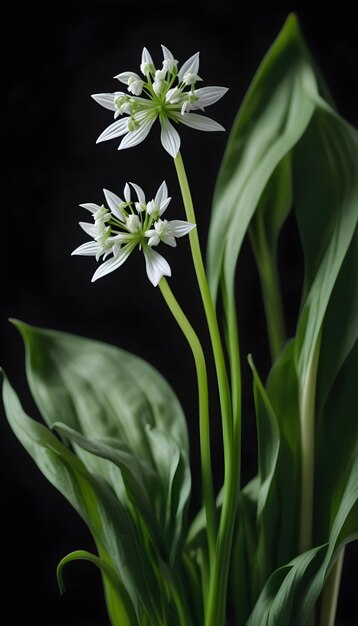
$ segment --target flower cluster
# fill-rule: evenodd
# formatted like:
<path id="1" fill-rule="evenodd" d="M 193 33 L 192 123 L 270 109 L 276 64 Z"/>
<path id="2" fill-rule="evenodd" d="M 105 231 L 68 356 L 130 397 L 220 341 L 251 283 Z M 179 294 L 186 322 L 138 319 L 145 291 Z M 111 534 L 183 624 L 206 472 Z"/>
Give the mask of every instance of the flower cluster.
<path id="1" fill-rule="evenodd" d="M 171 275 L 171 270 L 167 261 L 153 248 L 162 242 L 172 247 L 176 247 L 176 239 L 189 233 L 196 225 L 182 220 L 167 220 L 161 218 L 169 204 L 171 199 L 168 195 L 167 185 L 164 180 L 153 199 L 147 202 L 142 188 L 134 183 L 126 184 L 124 188 L 124 200 L 108 190 L 103 190 L 108 208 L 91 203 L 80 205 L 89 211 L 92 215 L 94 223 L 80 222 L 82 228 L 93 240 L 83 244 L 73 251 L 72 255 L 94 256 L 98 262 L 102 256 L 103 262 L 93 275 L 92 282 L 119 268 L 125 262 L 137 246 L 143 251 L 145 259 L 147 276 L 153 285 L 157 286 L 162 277 Z M 137 200 L 133 201 L 131 195 L 131 186 L 134 190 Z"/>
<path id="2" fill-rule="evenodd" d="M 206 131 L 220 131 L 224 129 L 221 125 L 208 117 L 190 112 L 197 110 L 202 110 L 219 100 L 228 90 L 224 87 L 210 87 L 196 88 L 196 84 L 202 80 L 199 75 L 199 53 L 194 54 L 178 70 L 178 62 L 166 47 L 162 46 L 163 60 L 161 69 L 156 69 L 151 56 L 147 49 L 143 48 L 140 70 L 143 77 L 134 72 L 128 71 L 118 74 L 115 78 L 126 85 L 129 93 L 122 92 L 94 94 L 93 99 L 107 109 L 114 111 L 115 122 L 106 128 L 96 142 L 100 142 L 123 136 L 118 149 L 130 148 L 142 142 L 148 135 L 156 119 L 159 119 L 161 127 L 161 142 L 166 151 L 175 159 L 180 147 L 180 137 L 172 122 L 176 124 L 181 123 L 196 129 Z"/>

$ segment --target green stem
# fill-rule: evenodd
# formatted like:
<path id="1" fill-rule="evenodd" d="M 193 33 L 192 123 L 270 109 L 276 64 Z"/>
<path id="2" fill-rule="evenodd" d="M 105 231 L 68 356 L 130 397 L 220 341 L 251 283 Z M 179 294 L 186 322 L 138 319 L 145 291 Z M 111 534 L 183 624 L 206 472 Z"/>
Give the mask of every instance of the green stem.
<path id="1" fill-rule="evenodd" d="M 197 228 L 189 232 L 189 237 L 193 261 L 208 325 L 213 351 L 218 382 L 221 410 L 223 423 L 224 447 L 230 448 L 232 441 L 232 428 L 230 391 L 227 376 L 225 361 L 217 319 L 209 288 L 206 275 L 201 251 Z M 180 151 L 174 160 L 187 218 L 189 222 L 196 224 L 196 218 L 188 182 Z"/>
<path id="2" fill-rule="evenodd" d="M 320 626 L 334 626 L 338 600 L 344 557 L 344 547 L 340 553 L 335 563 L 325 584 L 322 596 L 320 616 Z"/>
<path id="3" fill-rule="evenodd" d="M 223 435 L 225 471 L 223 503 L 217 540 L 216 551 L 212 573 L 210 580 L 208 605 L 205 622 L 207 626 L 223 626 L 225 622 L 225 616 L 227 589 L 232 541 L 237 507 L 238 493 L 238 468 L 240 451 L 236 446 L 239 438 L 237 426 L 233 422 L 231 398 L 223 349 L 215 310 L 208 285 L 202 257 L 197 229 L 193 229 L 189 236 L 193 261 L 208 325 L 214 356 L 219 392 L 221 411 Z M 181 156 L 179 152 L 174 161 L 178 177 L 187 218 L 191 223 L 196 223 L 196 219 L 189 186 Z"/>
<path id="4" fill-rule="evenodd" d="M 176 299 L 166 279 L 163 277 L 159 283 L 159 287 L 164 298 L 169 308 L 186 338 L 192 351 L 196 367 L 198 388 L 201 461 L 201 466 L 203 490 L 203 498 L 206 515 L 210 564 L 214 559 L 216 535 L 216 510 L 212 478 L 210 441 L 209 407 L 207 373 L 204 354 L 199 340 L 195 332 Z"/>
<path id="5" fill-rule="evenodd" d="M 270 350 L 272 362 L 274 362 L 280 353 L 285 343 L 285 326 L 280 285 L 276 253 L 270 251 L 262 219 L 258 218 L 255 232 L 251 229 L 249 230 L 250 238 L 256 261 L 259 275 L 264 306 L 267 326 Z"/>
<path id="6" fill-rule="evenodd" d="M 320 340 L 319 338 L 310 358 L 304 380 L 300 397 L 301 448 L 301 501 L 300 520 L 299 543 L 299 549 L 301 553 L 309 550 L 312 546 L 313 514 L 314 484 L 315 444 L 315 405 L 317 374 L 320 346 Z"/>

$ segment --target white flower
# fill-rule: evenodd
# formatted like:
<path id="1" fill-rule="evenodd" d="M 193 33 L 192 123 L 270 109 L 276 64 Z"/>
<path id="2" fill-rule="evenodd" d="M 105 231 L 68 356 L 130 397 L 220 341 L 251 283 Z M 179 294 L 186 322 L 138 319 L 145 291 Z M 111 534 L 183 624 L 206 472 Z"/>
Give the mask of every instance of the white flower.
<path id="1" fill-rule="evenodd" d="M 73 251 L 71 255 L 95 256 L 97 261 L 103 256 L 103 262 L 92 276 L 92 282 L 120 267 L 137 247 L 142 250 L 145 258 L 147 276 L 153 285 L 157 286 L 163 276 L 171 276 L 171 269 L 166 260 L 152 248 L 162 242 L 172 247 L 176 247 L 176 238 L 182 237 L 195 228 L 195 224 L 180 220 L 162 220 L 161 216 L 169 205 L 171 199 L 168 195 L 167 185 L 164 181 L 160 186 L 153 200 L 146 202 L 144 191 L 136 183 L 129 183 L 136 193 L 137 201 L 131 201 L 131 188 L 127 182 L 124 188 L 124 200 L 112 192 L 104 189 L 108 210 L 104 205 L 88 204 L 80 205 L 92 213 L 94 223 L 80 222 L 80 227 L 94 240 L 83 244 Z M 104 260 L 111 255 L 110 259 Z"/>
<path id="2" fill-rule="evenodd" d="M 216 102 L 227 92 L 227 88 L 215 86 L 196 89 L 196 83 L 202 80 L 198 74 L 199 68 L 199 53 L 194 54 L 178 69 L 178 62 L 170 51 L 162 44 L 163 60 L 161 69 L 156 69 L 151 56 L 147 49 L 143 48 L 140 70 L 145 77 L 143 80 L 137 73 L 128 71 L 118 74 L 115 78 L 127 85 L 130 95 L 121 92 L 98 94 L 92 96 L 101 106 L 114 112 L 115 122 L 105 129 L 97 139 L 97 143 L 119 137 L 123 137 L 118 149 L 130 148 L 142 142 L 148 135 L 154 123 L 158 118 L 161 125 L 161 142 L 166 151 L 175 159 L 180 147 L 180 137 L 174 125 L 181 123 L 199 130 L 212 131 L 221 131 L 225 128 L 210 118 L 189 112 L 196 110 L 204 111 L 206 107 Z"/>

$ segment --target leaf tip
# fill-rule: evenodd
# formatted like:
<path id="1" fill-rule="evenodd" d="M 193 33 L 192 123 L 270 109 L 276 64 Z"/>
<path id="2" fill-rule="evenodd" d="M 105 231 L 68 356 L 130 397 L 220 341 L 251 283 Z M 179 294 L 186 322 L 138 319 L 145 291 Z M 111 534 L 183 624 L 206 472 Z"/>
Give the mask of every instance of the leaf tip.
<path id="1" fill-rule="evenodd" d="M 20 320 L 19 319 L 10 317 L 9 322 L 19 331 L 23 338 L 29 335 L 32 328 L 31 326 Z"/>
<path id="2" fill-rule="evenodd" d="M 56 570 L 56 574 L 57 582 L 61 597 L 65 592 L 66 590 L 63 578 L 62 572 L 63 568 L 63 565 L 62 560 L 58 565 Z"/>
<path id="3" fill-rule="evenodd" d="M 254 364 L 253 357 L 251 353 L 250 352 L 247 356 L 247 360 L 249 364 L 252 370 L 254 368 Z"/>
<path id="4" fill-rule="evenodd" d="M 300 37 L 301 35 L 301 29 L 299 19 L 296 13 L 292 12 L 288 14 L 288 15 L 285 22 L 284 27 L 285 30 L 289 30 L 292 36 L 296 36 Z"/>

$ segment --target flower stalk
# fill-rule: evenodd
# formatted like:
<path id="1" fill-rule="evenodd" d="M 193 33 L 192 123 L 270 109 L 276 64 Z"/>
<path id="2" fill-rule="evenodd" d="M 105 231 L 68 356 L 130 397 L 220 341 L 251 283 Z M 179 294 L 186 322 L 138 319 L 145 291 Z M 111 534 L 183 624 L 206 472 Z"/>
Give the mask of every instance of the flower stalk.
<path id="1" fill-rule="evenodd" d="M 216 314 L 209 289 L 203 262 L 198 234 L 196 229 L 189 234 L 193 261 L 208 325 L 212 345 L 217 376 L 222 419 L 225 471 L 223 505 L 220 520 L 213 571 L 210 580 L 208 607 L 206 617 L 206 626 L 220 626 L 225 624 L 226 597 L 230 562 L 230 557 L 237 506 L 239 486 L 240 431 L 238 419 L 234 426 L 233 419 L 231 397 L 223 349 Z M 174 160 L 186 214 L 188 221 L 196 218 L 189 186 L 180 151 Z"/>
<path id="2" fill-rule="evenodd" d="M 200 448 L 201 452 L 201 463 L 203 502 L 206 516 L 207 526 L 207 531 L 210 565 L 214 561 L 216 538 L 216 510 L 212 478 L 210 438 L 209 402 L 208 391 L 207 372 L 204 354 L 198 337 L 175 297 L 165 277 L 163 277 L 159 283 L 159 287 L 166 303 L 186 338 L 192 351 L 196 368 L 198 389 L 199 403 Z"/>

